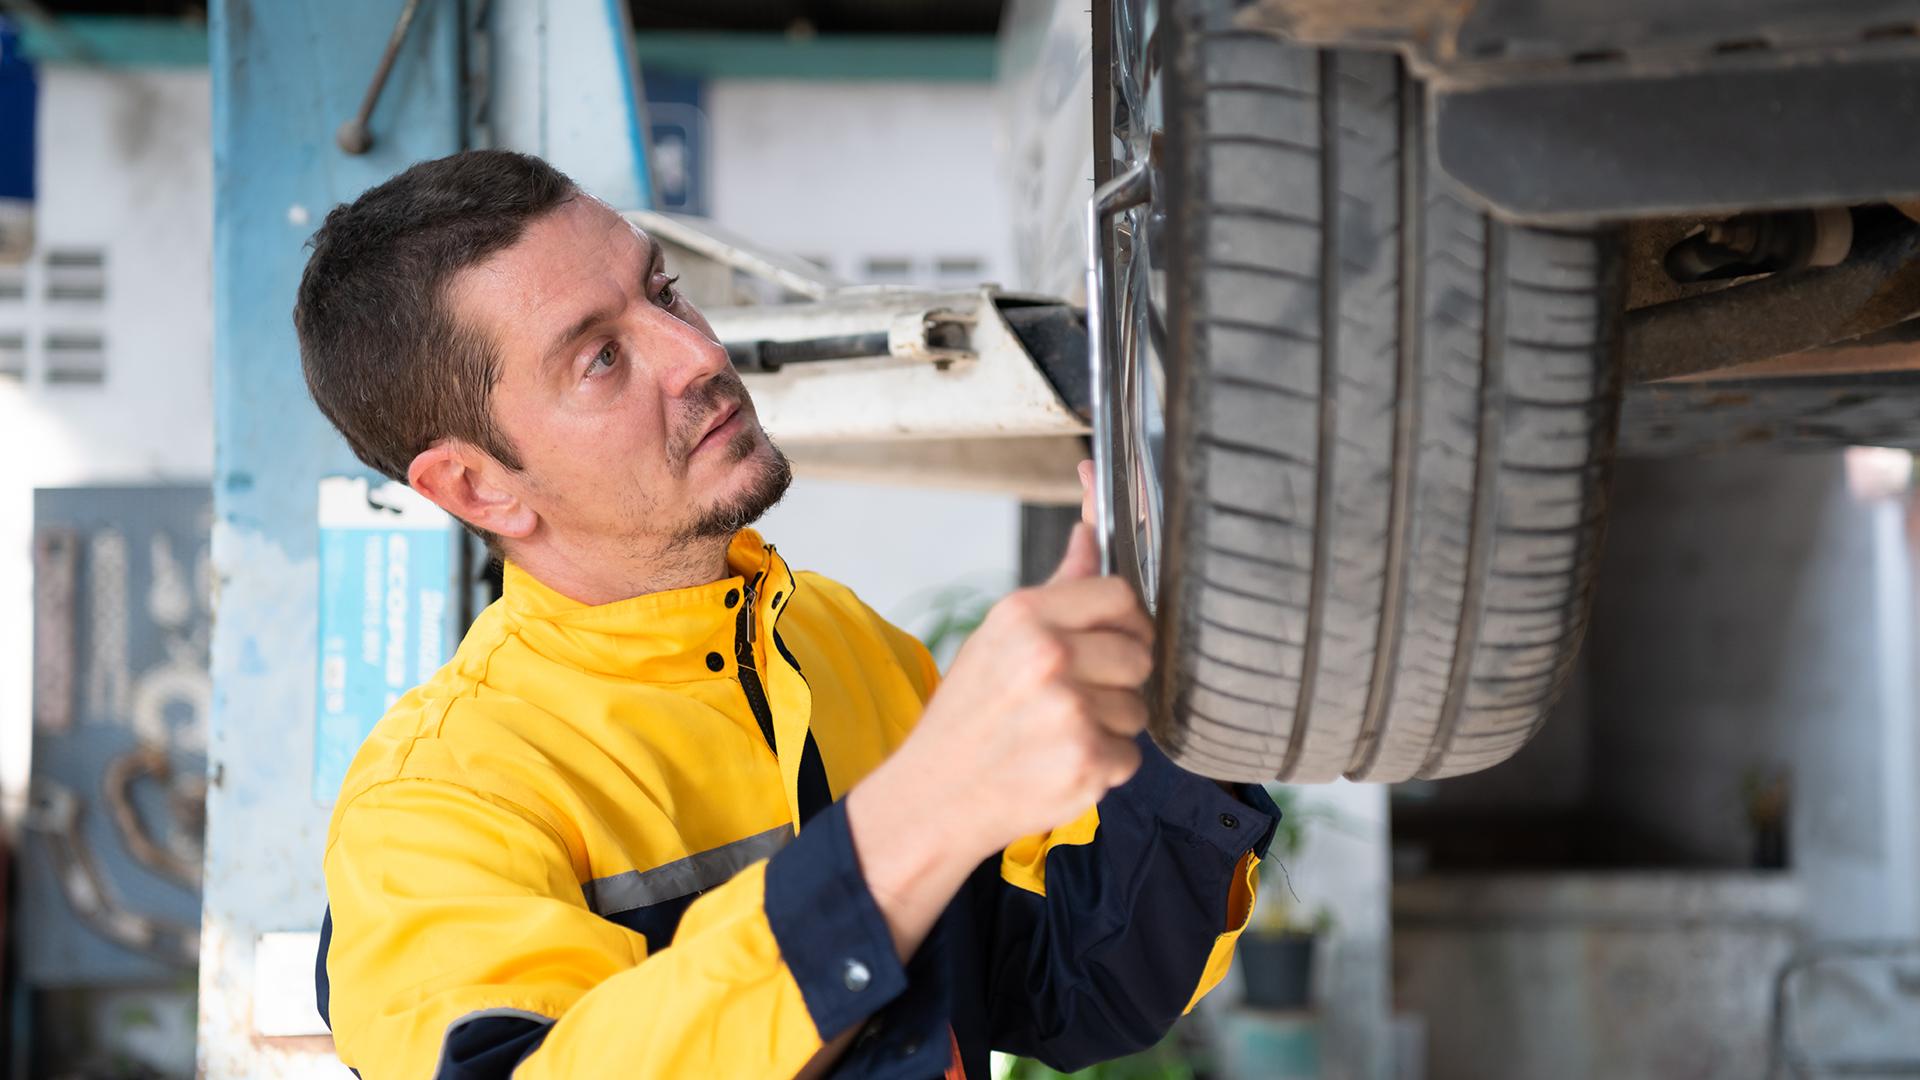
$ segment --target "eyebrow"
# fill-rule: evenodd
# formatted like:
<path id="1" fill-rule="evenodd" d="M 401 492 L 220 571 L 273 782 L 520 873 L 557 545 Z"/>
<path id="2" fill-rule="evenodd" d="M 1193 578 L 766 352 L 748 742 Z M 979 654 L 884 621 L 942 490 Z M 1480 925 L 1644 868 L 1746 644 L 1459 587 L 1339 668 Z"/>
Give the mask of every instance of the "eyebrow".
<path id="1" fill-rule="evenodd" d="M 618 316 L 620 310 L 600 308 L 587 313 L 554 339 L 547 352 L 544 366 L 549 366 L 559 358 L 568 346 L 599 324 L 610 321 Z M 644 265 L 642 288 L 644 295 L 647 282 L 663 261 L 664 255 L 662 247 L 658 239 L 647 233 L 642 233 L 648 244 L 648 252 Z"/>

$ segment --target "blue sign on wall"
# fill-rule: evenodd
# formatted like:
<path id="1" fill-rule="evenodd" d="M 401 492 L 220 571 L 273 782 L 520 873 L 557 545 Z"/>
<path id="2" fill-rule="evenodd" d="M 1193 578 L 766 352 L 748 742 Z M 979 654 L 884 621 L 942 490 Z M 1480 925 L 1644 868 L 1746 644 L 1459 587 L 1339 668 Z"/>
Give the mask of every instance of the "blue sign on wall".
<path id="1" fill-rule="evenodd" d="M 356 750 L 383 714 L 409 690 L 430 678 L 450 657 L 453 640 L 451 593 L 458 529 L 450 517 L 403 485 L 391 482 L 370 491 L 366 479 L 336 477 L 322 480 L 319 513 L 319 665 L 313 797 L 319 802 L 334 800 Z"/>
<path id="2" fill-rule="evenodd" d="M 703 78 L 669 73 L 646 73 L 643 79 L 650 139 L 647 158 L 653 184 L 654 209 L 701 216 L 710 213 L 707 186 L 709 139 L 707 118 L 703 108 Z"/>
<path id="3" fill-rule="evenodd" d="M 0 199 L 31 200 L 34 196 L 34 164 L 37 106 L 37 81 L 34 67 L 22 56 L 20 39 L 15 29 L 4 16 L 0 16 Z"/>
<path id="4" fill-rule="evenodd" d="M 24 58 L 16 28 L 0 15 L 0 262 L 15 263 L 25 260 L 32 250 L 32 202 L 35 192 L 35 156 L 37 109 L 37 79 L 34 66 Z"/>

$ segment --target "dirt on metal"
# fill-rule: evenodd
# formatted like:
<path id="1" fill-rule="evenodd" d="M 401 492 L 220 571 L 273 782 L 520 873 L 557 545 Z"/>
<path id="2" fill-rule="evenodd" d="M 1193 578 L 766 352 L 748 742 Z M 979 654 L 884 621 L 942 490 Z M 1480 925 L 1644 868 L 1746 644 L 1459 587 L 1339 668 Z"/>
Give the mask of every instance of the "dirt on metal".
<path id="1" fill-rule="evenodd" d="M 1459 32 L 1478 0 L 1263 0 L 1235 15 L 1236 22 L 1244 28 L 1266 30 L 1303 43 L 1321 45 L 1348 45 L 1363 43 L 1407 48 L 1417 55 L 1443 62 L 1454 59 Z"/>

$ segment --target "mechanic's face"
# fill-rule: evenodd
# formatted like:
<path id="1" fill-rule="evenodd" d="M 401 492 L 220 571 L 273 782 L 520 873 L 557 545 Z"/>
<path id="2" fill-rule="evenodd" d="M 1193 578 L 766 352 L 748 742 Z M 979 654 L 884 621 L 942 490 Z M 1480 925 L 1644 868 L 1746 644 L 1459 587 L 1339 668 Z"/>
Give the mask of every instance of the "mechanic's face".
<path id="1" fill-rule="evenodd" d="M 755 519 L 784 493 L 789 474 L 785 460 L 765 435 L 743 385 L 708 323 L 674 286 L 656 243 L 601 202 L 577 197 L 529 225 L 518 243 L 456 276 L 449 291 L 457 320 L 491 337 L 501 365 L 492 396 L 493 418 L 520 453 L 522 471 L 503 470 L 502 483 L 540 518 L 536 530 L 569 548 L 615 546 L 636 552 L 661 550 L 695 539 L 726 536 Z"/>

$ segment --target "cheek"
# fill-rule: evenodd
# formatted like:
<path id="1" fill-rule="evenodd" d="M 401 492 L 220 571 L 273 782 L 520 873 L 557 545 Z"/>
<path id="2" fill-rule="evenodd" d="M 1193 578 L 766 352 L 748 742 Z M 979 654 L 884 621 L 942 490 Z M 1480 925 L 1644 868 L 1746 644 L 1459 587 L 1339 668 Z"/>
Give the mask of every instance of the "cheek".
<path id="1" fill-rule="evenodd" d="M 498 414 L 519 448 L 531 482 L 553 496 L 569 499 L 609 495 L 608 485 L 641 485 L 653 490 L 668 482 L 667 447 L 674 430 L 674 418 L 654 385 L 648 379 L 623 379 L 600 387 L 578 387 L 574 393 L 548 398 L 542 408 L 520 400 Z"/>
<path id="2" fill-rule="evenodd" d="M 687 415 L 675 411 L 673 404 L 654 395 L 631 401 L 627 407 L 605 416 L 597 434 L 600 471 L 610 480 L 621 479 L 639 486 L 648 494 L 668 491 L 683 483 L 690 437 Z"/>
<path id="3" fill-rule="evenodd" d="M 573 444 L 575 453 L 590 473 L 604 477 L 650 477 L 665 469 L 665 435 L 658 415 L 636 411 L 603 415 L 580 430 Z"/>

